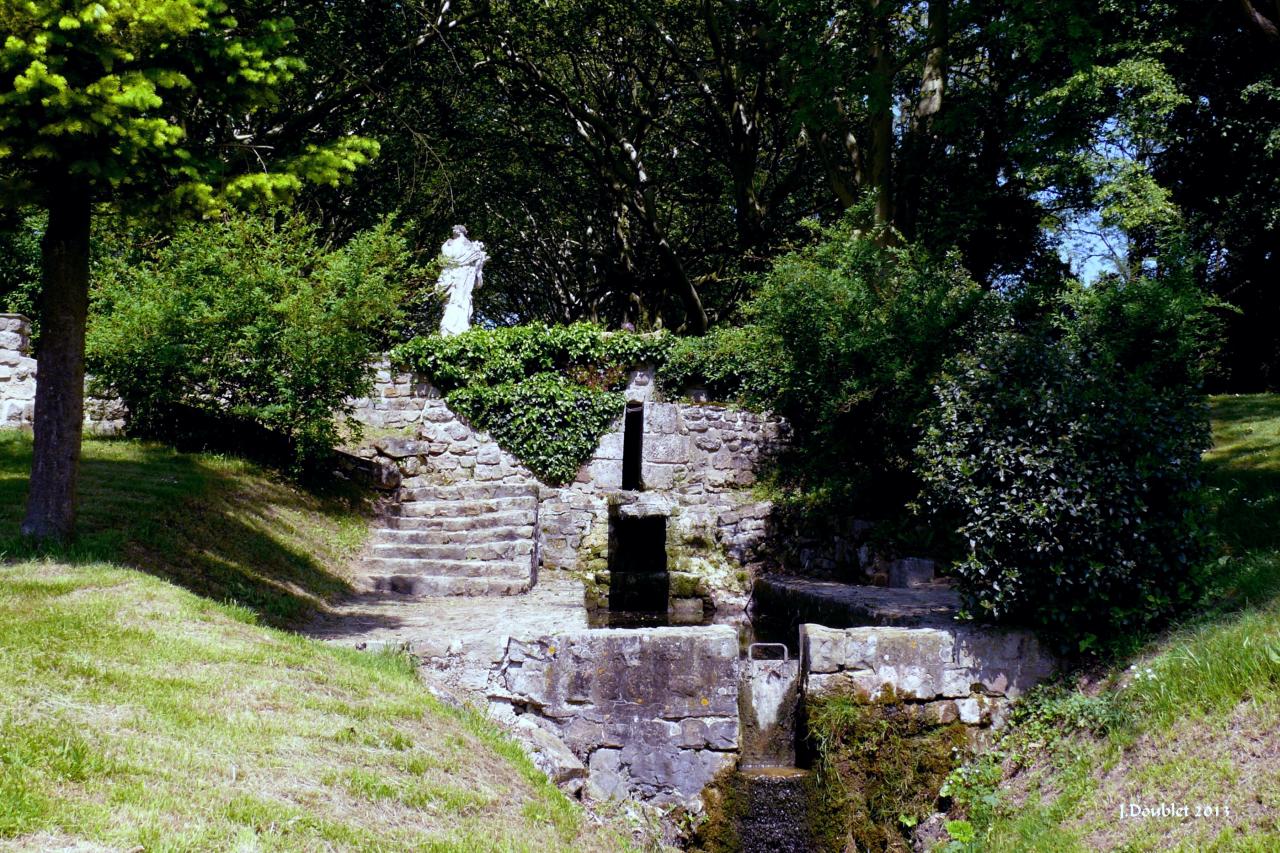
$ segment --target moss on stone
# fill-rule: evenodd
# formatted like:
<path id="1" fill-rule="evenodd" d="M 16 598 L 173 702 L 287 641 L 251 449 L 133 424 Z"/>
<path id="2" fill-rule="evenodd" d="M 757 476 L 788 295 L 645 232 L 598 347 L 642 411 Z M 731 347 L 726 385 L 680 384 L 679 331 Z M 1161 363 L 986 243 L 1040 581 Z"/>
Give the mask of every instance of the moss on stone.
<path id="1" fill-rule="evenodd" d="M 702 579 L 695 575 L 684 572 L 674 572 L 669 573 L 669 595 L 670 599 L 691 598 L 706 598 L 710 595 Z"/>
<path id="2" fill-rule="evenodd" d="M 961 758 L 967 742 L 965 727 L 958 723 L 934 725 L 892 694 L 883 694 L 874 701 L 851 694 L 836 694 L 811 700 L 807 705 L 806 736 L 815 758 L 810 813 L 811 830 L 820 850 L 843 851 L 851 838 L 860 850 L 885 851 L 909 851 L 907 828 L 933 813 L 942 783 Z"/>
<path id="3" fill-rule="evenodd" d="M 745 782 L 736 769 L 728 768 L 719 773 L 701 794 L 704 804 L 704 816 L 694 830 L 687 849 L 696 853 L 736 853 L 742 849 L 739 833 L 739 825 L 747 810 L 748 800 Z"/>

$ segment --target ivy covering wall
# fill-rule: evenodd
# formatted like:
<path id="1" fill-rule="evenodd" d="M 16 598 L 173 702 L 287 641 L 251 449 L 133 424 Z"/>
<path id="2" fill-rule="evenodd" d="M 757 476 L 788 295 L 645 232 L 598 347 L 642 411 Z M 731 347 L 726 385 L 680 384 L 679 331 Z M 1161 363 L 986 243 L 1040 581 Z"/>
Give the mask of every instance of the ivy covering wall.
<path id="1" fill-rule="evenodd" d="M 641 364 L 664 364 L 675 340 L 666 333 L 609 332 L 597 325 L 585 322 L 564 326 L 529 325 L 494 329 L 472 329 L 455 337 L 419 336 L 392 351 L 392 361 L 423 374 L 442 392 L 449 407 L 480 429 L 487 430 L 503 448 L 518 458 L 543 481 L 556 486 L 571 481 L 625 405 L 623 394 L 630 368 Z"/>

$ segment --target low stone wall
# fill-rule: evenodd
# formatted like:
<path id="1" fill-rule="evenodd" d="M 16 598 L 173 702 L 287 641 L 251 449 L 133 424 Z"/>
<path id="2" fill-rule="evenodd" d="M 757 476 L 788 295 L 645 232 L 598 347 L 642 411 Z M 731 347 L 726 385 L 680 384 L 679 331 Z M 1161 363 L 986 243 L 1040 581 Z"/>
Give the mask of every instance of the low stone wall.
<path id="1" fill-rule="evenodd" d="M 385 359 L 375 365 L 374 386 L 369 396 L 352 401 L 355 409 L 353 417 L 367 426 L 378 429 L 411 431 L 424 422 L 423 415 L 433 401 L 438 401 L 441 395 L 428 381 L 414 373 L 393 369 L 389 361 Z"/>
<path id="2" fill-rule="evenodd" d="M 850 691 L 869 700 L 892 700 L 914 705 L 932 721 L 942 724 L 957 720 L 972 727 L 1000 726 L 1006 718 L 1010 702 L 1055 672 L 1055 660 L 1029 631 L 971 627 L 929 628 L 872 627 L 833 629 L 808 623 L 800 628 L 806 696 L 811 698 L 839 691 Z"/>
<path id="3" fill-rule="evenodd" d="M 36 392 L 37 361 L 30 354 L 30 321 L 25 316 L 13 314 L 0 314 L 0 427 L 31 427 L 34 420 L 34 404 Z M 96 396 L 90 392 L 92 378 L 86 377 L 85 431 L 94 434 L 119 434 L 124 430 L 127 411 L 121 401 L 115 398 Z"/>
<path id="4" fill-rule="evenodd" d="M 561 780 L 583 778 L 585 795 L 595 799 L 635 797 L 655 805 L 694 805 L 713 776 L 736 763 L 739 749 L 738 675 L 739 659 L 737 634 L 726 625 L 700 628 L 658 628 L 621 631 L 591 630 L 527 640 L 510 639 L 504 659 L 490 681 L 491 710 L 518 731 L 533 726 L 565 745 L 579 765 L 555 768 L 551 774 Z"/>
<path id="5" fill-rule="evenodd" d="M 0 427 L 30 426 L 32 422 L 36 387 L 36 361 L 29 356 L 29 321 L 21 315 L 0 314 Z"/>

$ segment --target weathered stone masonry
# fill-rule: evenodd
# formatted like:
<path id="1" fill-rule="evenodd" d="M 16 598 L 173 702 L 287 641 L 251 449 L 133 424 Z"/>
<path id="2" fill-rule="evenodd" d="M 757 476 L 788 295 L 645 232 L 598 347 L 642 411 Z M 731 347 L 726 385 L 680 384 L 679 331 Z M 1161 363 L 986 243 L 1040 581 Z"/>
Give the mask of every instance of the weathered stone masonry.
<path id="1" fill-rule="evenodd" d="M 36 390 L 36 359 L 30 355 L 30 321 L 25 316 L 14 314 L 0 314 L 0 427 L 31 427 L 34 419 L 34 405 Z M 85 420 L 85 432 L 100 434 L 118 434 L 124 430 L 126 411 L 119 399 L 99 397 L 87 392 L 92 380 L 86 377 Z"/>
<path id="2" fill-rule="evenodd" d="M 1012 701 L 1054 672 L 1056 660 L 1040 645 L 1032 631 L 957 626 L 917 628 L 875 626 L 839 629 L 807 624 L 800 628 L 806 696 L 813 697 L 836 692 L 852 692 L 870 700 L 890 698 L 913 707 L 933 722 L 943 724 L 957 720 L 972 727 L 1000 727 Z"/>
<path id="3" fill-rule="evenodd" d="M 752 575 L 761 566 L 770 504 L 751 495 L 755 466 L 784 437 L 784 426 L 769 416 L 716 405 L 654 402 L 652 372 L 642 369 L 633 372 L 626 394 L 628 400 L 645 402 L 641 471 L 644 491 L 622 491 L 623 420 L 620 416 L 571 485 L 540 488 L 539 545 L 542 568 L 567 571 L 586 582 L 589 605 L 607 608 L 609 583 L 608 545 L 611 519 L 650 515 L 665 516 L 672 600 L 699 601 L 716 610 L 718 618 L 740 618 L 748 600 Z M 356 417 L 373 429 L 417 436 L 375 439 L 362 453 L 393 467 L 403 477 L 419 483 L 488 482 L 536 484 L 536 477 L 485 433 L 476 431 L 450 411 L 430 383 L 408 372 L 394 371 L 386 364 L 379 365 L 374 394 L 356 402 Z"/>
<path id="4" fill-rule="evenodd" d="M 582 779 L 588 795 L 596 799 L 633 796 L 660 805 L 693 803 L 716 774 L 737 762 L 739 744 L 738 673 L 739 661 L 737 635 L 728 625 L 703 628 L 663 628 L 621 631 L 593 630 L 527 640 L 510 639 L 504 659 L 491 678 L 490 701 L 496 715 L 535 726 L 557 738 L 574 756 L 553 772 L 556 777 Z"/>

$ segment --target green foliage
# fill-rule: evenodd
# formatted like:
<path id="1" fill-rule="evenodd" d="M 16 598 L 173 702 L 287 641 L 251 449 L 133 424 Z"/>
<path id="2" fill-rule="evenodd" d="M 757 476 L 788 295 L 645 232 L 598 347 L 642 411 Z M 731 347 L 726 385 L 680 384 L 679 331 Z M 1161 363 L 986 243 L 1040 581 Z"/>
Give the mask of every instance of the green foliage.
<path id="1" fill-rule="evenodd" d="M 392 359 L 421 373 L 443 391 L 449 406 L 481 429 L 489 430 L 500 445 L 523 461 L 539 477 L 555 484 L 570 481 L 594 450 L 601 435 L 622 411 L 621 391 L 631 366 L 664 362 L 673 340 L 663 333 L 646 335 L 607 331 L 591 323 L 578 323 L 566 326 L 529 325 L 488 330 L 476 328 L 455 336 L 421 336 L 394 349 Z"/>
<path id="2" fill-rule="evenodd" d="M 844 849 L 845 839 L 852 836 L 859 849 L 878 850 L 905 849 L 905 831 L 933 812 L 941 788 L 958 761 L 967 741 L 962 724 L 935 725 L 909 705 L 898 704 L 892 695 L 873 703 L 849 694 L 833 694 L 807 703 L 807 736 L 816 754 L 814 781 L 817 796 L 812 798 L 810 821 L 821 849 Z"/>
<path id="3" fill-rule="evenodd" d="M 21 313 L 33 321 L 32 341 L 38 337 L 38 300 L 40 277 L 40 237 L 44 229 L 44 216 L 30 210 L 14 209 L 0 212 L 0 313 Z"/>
<path id="4" fill-rule="evenodd" d="M 449 393 L 445 398 L 451 407 L 478 427 L 488 430 L 503 448 L 514 454 L 538 476 L 549 483 L 560 484 L 572 480 L 583 462 L 590 457 L 602 435 L 621 412 L 622 402 L 619 394 L 579 385 L 555 373 L 539 373 L 519 382 L 508 382 L 493 386 L 468 385 Z"/>
<path id="5" fill-rule="evenodd" d="M 335 445 L 339 435 L 334 413 L 350 412 L 348 398 L 361 396 L 371 388 L 371 368 L 414 272 L 409 251 L 388 220 L 332 250 L 317 242 L 313 227 L 296 217 L 277 223 L 263 218 L 237 217 L 216 223 L 187 225 L 139 261 L 121 253 L 100 258 L 88 344 L 91 371 L 129 405 L 131 426 L 144 432 L 162 422 L 176 404 L 247 419 L 289 437 L 298 461 L 313 460 Z"/>
<path id="6" fill-rule="evenodd" d="M 290 20 L 239 21 L 222 0 L 122 0 L 110 3 L 5 0 L 0 6 L 0 30 L 6 34 L 0 61 L 0 176 L 10 192 L 54 192 L 52 184 L 70 179 L 90 185 L 98 195 L 158 197 L 171 189 L 180 200 L 206 210 L 223 202 L 274 201 L 294 193 L 304 182 L 335 183 L 377 154 L 377 143 L 358 137 L 345 137 L 325 147 L 312 145 L 267 171 L 258 166 L 239 176 L 224 150 L 203 134 L 188 132 L 203 116 L 243 116 L 274 99 L 274 90 L 302 68 L 301 61 L 284 53 L 292 39 Z"/>
<path id="7" fill-rule="evenodd" d="M 932 404 L 931 387 L 946 359 L 965 349 L 982 327 L 990 301 L 953 258 L 938 260 L 915 248 L 884 248 L 854 228 L 848 219 L 840 227 L 818 230 L 818 244 L 779 258 L 744 311 L 748 324 L 741 328 L 717 329 L 703 339 L 680 340 L 660 378 L 666 388 L 679 389 L 690 383 L 705 382 L 716 396 L 740 400 L 787 417 L 794 429 L 794 459 L 788 462 L 786 480 L 809 489 L 847 496 L 874 482 L 879 504 L 914 492 L 911 451 L 918 439 L 920 414 Z"/>
<path id="8" fill-rule="evenodd" d="M 930 503 L 955 519 L 970 552 L 955 568 L 973 616 L 1032 624 L 1087 648 L 1100 637 L 1142 629 L 1194 600 L 1206 545 L 1206 520 L 1199 455 L 1209 444 L 1207 413 L 1199 387 L 1205 300 L 1194 286 L 1179 278 L 1143 279 L 1123 283 L 1113 279 L 1071 292 L 1052 317 L 1058 328 L 1000 332 L 990 337 L 974 355 L 960 358 L 937 391 L 939 403 L 918 453 Z"/>

